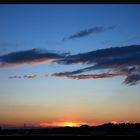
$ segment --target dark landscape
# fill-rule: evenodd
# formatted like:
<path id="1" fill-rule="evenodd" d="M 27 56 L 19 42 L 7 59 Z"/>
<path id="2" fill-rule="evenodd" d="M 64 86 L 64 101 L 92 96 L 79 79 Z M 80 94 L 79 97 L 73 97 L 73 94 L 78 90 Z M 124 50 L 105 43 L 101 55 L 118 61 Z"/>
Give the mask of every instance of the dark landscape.
<path id="1" fill-rule="evenodd" d="M 125 123 L 117 124 L 108 123 L 98 126 L 93 126 L 91 127 L 87 125 L 83 125 L 79 127 L 65 127 L 47 128 L 28 128 L 3 129 L 1 127 L 0 132 L 0 136 L 140 136 L 140 123 L 130 124 L 132 123 Z"/>

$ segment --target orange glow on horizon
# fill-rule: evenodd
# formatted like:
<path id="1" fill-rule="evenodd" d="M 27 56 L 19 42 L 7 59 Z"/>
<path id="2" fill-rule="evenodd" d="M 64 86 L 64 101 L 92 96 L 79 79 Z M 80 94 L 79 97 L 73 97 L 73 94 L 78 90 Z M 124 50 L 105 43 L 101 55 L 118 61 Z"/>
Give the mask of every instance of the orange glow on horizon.
<path id="1" fill-rule="evenodd" d="M 29 123 L 21 124 L 23 123 L 15 124 L 3 124 L 2 126 L 6 128 L 11 128 L 20 127 L 24 127 L 24 125 L 27 127 L 31 126 L 34 127 L 79 127 L 83 125 L 93 126 L 97 126 L 102 125 L 106 123 L 118 124 L 125 123 L 129 123 L 129 121 L 122 122 L 114 121 L 106 122 L 102 123 L 96 122 L 97 123 L 88 122 L 84 122 L 80 121 L 76 122 L 68 121 L 60 121 L 56 122 L 51 122 L 35 123 Z"/>
<path id="2" fill-rule="evenodd" d="M 75 127 L 79 126 L 79 123 L 71 122 L 65 122 L 64 121 L 63 126 Z"/>
<path id="3" fill-rule="evenodd" d="M 59 122 L 45 123 L 40 123 L 40 126 L 43 127 L 66 127 L 64 126 L 73 127 L 77 127 L 83 125 L 89 125 L 87 123 L 83 122 L 73 122 L 67 121 L 65 122 Z"/>

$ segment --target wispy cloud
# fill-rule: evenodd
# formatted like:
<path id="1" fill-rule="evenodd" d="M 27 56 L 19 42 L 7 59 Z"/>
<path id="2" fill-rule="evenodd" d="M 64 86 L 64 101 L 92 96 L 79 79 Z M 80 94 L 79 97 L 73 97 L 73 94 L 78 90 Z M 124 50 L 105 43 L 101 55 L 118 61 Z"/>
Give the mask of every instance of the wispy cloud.
<path id="1" fill-rule="evenodd" d="M 96 26 L 98 27 L 94 27 L 79 31 L 80 32 L 74 33 L 74 34 L 64 38 L 63 39 L 62 41 L 73 39 L 77 38 L 81 38 L 87 36 L 89 36 L 91 34 L 95 34 L 104 32 L 109 30 L 113 30 L 115 27 L 116 26 L 111 26 L 107 28 L 100 26 Z"/>
<path id="2" fill-rule="evenodd" d="M 37 75 L 26 75 L 22 76 L 9 76 L 8 79 L 33 79 L 37 78 Z"/>
<path id="3" fill-rule="evenodd" d="M 59 74 L 54 74 L 51 76 L 59 77 L 63 77 L 71 79 L 78 79 L 76 80 L 85 79 L 100 79 L 109 78 L 120 75 L 116 73 L 108 73 L 94 74 L 90 74 L 84 75 L 86 74 L 76 75 L 70 75 L 62 74 L 64 75 L 57 73 Z"/>
<path id="4" fill-rule="evenodd" d="M 65 64 L 75 64 L 79 63 L 84 64 L 88 64 L 93 65 L 82 69 L 74 70 L 76 71 L 71 71 L 56 73 L 52 74 L 52 76 L 61 77 L 65 77 L 73 79 L 96 79 L 107 78 L 117 76 L 124 76 L 126 77 L 124 81 L 125 84 L 133 85 L 139 83 L 140 79 L 140 45 L 132 45 L 130 46 L 118 47 L 102 49 L 90 52 L 79 54 L 74 55 L 70 55 L 63 59 L 59 61 L 58 62 L 58 63 Z M 82 73 L 90 71 L 94 71 L 95 70 L 107 70 L 109 71 L 105 73 L 96 74 L 84 75 L 80 73 Z"/>
<path id="5" fill-rule="evenodd" d="M 46 63 L 51 62 L 64 58 L 67 54 L 65 53 L 61 54 L 57 53 L 49 52 L 45 50 L 41 49 L 30 49 L 32 50 L 21 51 L 9 53 L 4 55 L 0 56 L 0 67 L 2 67 L 17 66 L 27 64 L 31 64 Z"/>

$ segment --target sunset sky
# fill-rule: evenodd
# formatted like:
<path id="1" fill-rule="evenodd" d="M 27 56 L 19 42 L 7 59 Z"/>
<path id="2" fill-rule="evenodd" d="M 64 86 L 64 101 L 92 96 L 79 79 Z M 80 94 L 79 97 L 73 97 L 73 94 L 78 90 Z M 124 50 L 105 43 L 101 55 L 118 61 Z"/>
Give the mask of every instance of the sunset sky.
<path id="1" fill-rule="evenodd" d="M 52 126 L 73 125 L 74 126 L 83 124 L 94 125 L 109 122 L 140 122 L 140 34 L 140 5 L 99 4 L 91 5 L 86 4 L 80 5 L 46 5 L 13 5 L 0 5 L 0 126 L 23 124 L 43 126 Z"/>

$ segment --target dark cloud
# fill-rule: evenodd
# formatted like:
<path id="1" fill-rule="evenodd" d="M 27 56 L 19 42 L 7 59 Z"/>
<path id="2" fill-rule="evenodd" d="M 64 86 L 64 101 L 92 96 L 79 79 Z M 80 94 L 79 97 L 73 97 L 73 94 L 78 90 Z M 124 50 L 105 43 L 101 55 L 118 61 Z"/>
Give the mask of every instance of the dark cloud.
<path id="1" fill-rule="evenodd" d="M 124 82 L 125 84 L 134 85 L 140 82 L 140 74 L 132 74 L 134 75 L 129 75 L 125 80 Z"/>
<path id="2" fill-rule="evenodd" d="M 66 57 L 66 58 L 59 61 L 59 63 L 68 64 L 80 63 L 91 64 L 101 61 L 107 60 L 107 59 L 109 60 L 114 58 L 118 58 L 118 59 L 124 56 L 132 55 L 140 52 L 140 45 L 132 45 L 130 46 L 109 48 L 101 49 L 94 51 L 83 53 L 78 54 L 74 55 L 70 55 Z"/>
<path id="3" fill-rule="evenodd" d="M 105 28 L 101 26 L 98 27 L 97 25 L 97 27 L 93 27 L 85 30 L 82 30 L 74 34 L 64 38 L 63 39 L 62 41 L 73 39 L 78 38 L 84 37 L 89 35 L 92 34 L 100 33 L 108 30 L 112 30 L 116 27 L 114 26 L 110 26 L 112 27 Z"/>
<path id="4" fill-rule="evenodd" d="M 23 77 L 21 76 L 9 76 L 8 79 L 21 79 Z"/>
<path id="5" fill-rule="evenodd" d="M 66 53 L 62 54 L 47 52 L 43 50 L 38 49 L 34 49 L 25 51 L 16 52 L 0 56 L 0 67 L 12 65 L 10 66 L 13 66 L 21 64 L 35 64 L 45 62 L 55 62 L 59 64 L 75 64 L 80 63 L 87 66 L 87 67 L 73 71 L 69 71 L 57 73 L 52 74 L 51 76 L 56 77 L 63 77 L 73 79 L 98 79 L 109 78 L 117 76 L 122 76 L 125 78 L 123 83 L 125 84 L 132 85 L 138 84 L 140 81 L 140 45 L 129 45 L 131 46 L 118 47 L 102 49 L 89 52 L 72 55 Z M 36 76 L 11 76 L 13 77 L 9 77 L 9 79 L 34 78 L 36 78 Z M 82 74 L 86 72 L 90 72 L 90 74 Z M 91 73 L 95 71 L 99 73 Z M 47 77 L 49 76 L 44 76 Z"/>
<path id="6" fill-rule="evenodd" d="M 61 76 L 68 75 L 66 76 L 70 75 L 73 75 L 85 72 L 90 71 L 94 69 L 94 66 L 90 66 L 92 67 L 88 67 L 81 69 L 79 69 L 74 71 L 66 72 L 56 73 L 56 75 L 61 75 L 59 76 L 63 75 Z"/>
<path id="7" fill-rule="evenodd" d="M 27 75 L 23 76 L 9 76 L 8 79 L 32 79 L 37 78 L 37 75 Z"/>
<path id="8" fill-rule="evenodd" d="M 67 55 L 64 53 L 65 54 L 61 54 L 50 52 L 48 52 L 44 50 L 40 49 L 31 49 L 33 50 L 29 50 L 16 52 L 11 53 L 0 56 L 0 67 L 14 66 L 26 64 L 34 64 L 46 62 L 55 61 L 63 58 Z"/>
<path id="9" fill-rule="evenodd" d="M 32 79 L 37 77 L 37 75 L 27 75 L 23 76 L 23 78 Z"/>
<path id="10" fill-rule="evenodd" d="M 61 74 L 57 73 L 59 74 L 54 74 L 51 76 L 60 77 L 66 77 L 67 78 L 80 80 L 81 79 L 101 79 L 108 78 L 120 75 L 116 73 L 108 73 L 94 74 L 90 74 L 84 75 L 86 74 L 76 75 L 71 75 Z"/>
<path id="11" fill-rule="evenodd" d="M 102 49 L 90 52 L 74 55 L 70 55 L 59 61 L 58 62 L 58 63 L 67 64 L 74 64 L 78 63 L 85 64 L 89 64 L 93 66 L 91 66 L 73 71 L 68 72 L 64 72 L 52 74 L 52 76 L 63 77 L 65 77 L 75 79 L 92 79 L 105 78 L 117 76 L 125 76 L 126 78 L 124 82 L 126 84 L 132 85 L 137 84 L 140 80 L 140 45 L 130 45 L 132 46 L 119 47 Z M 94 71 L 95 70 L 107 70 L 110 72 L 98 74 L 86 75 L 80 74 L 82 73 L 90 71 Z M 112 72 L 111 74 L 109 73 Z"/>
<path id="12" fill-rule="evenodd" d="M 140 52 L 136 53 L 126 56 L 123 56 L 119 58 L 116 58 L 106 59 L 99 62 L 93 67 L 97 69 L 110 68 L 123 67 L 136 66 L 140 66 Z"/>

